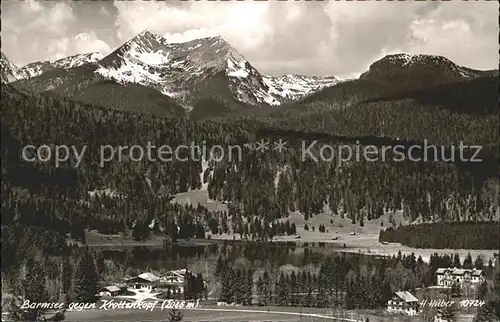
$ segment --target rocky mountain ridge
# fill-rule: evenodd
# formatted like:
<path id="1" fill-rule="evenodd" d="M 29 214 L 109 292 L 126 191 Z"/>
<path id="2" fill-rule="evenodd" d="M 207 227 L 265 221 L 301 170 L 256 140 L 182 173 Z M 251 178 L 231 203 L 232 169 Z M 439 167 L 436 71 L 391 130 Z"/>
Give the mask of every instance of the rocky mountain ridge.
<path id="1" fill-rule="evenodd" d="M 1 54 L 0 60 L 1 76 L 1 82 L 4 83 L 8 83 L 13 82 L 21 78 L 19 74 L 19 70 L 17 66 L 10 61 L 2 51 Z"/>
<path id="2" fill-rule="evenodd" d="M 137 95 L 151 95 L 151 89 L 166 97 L 169 103 L 174 101 L 188 111 L 206 109 L 201 115 L 211 115 L 216 109 L 218 114 L 230 111 L 241 111 L 241 108 L 278 106 L 324 96 L 336 96 L 340 90 L 342 97 L 363 94 L 367 89 L 371 92 L 396 93 L 401 90 L 418 89 L 442 84 L 455 83 L 498 74 L 498 71 L 479 71 L 457 65 L 445 57 L 433 55 L 392 54 L 376 61 L 357 79 L 343 82 L 333 77 L 319 77 L 294 74 L 275 76 L 263 75 L 231 45 L 221 37 L 202 38 L 182 43 L 172 43 L 148 29 L 129 40 L 105 57 L 97 53 L 81 54 L 57 60 L 31 63 L 19 69 L 2 54 L 2 82 L 14 82 L 16 86 L 35 92 L 52 92 L 61 95 L 107 106 L 116 106 L 117 102 L 110 102 L 104 92 L 113 88 L 113 100 L 123 101 L 129 95 L 123 92 L 128 85 L 133 85 Z"/>
<path id="3" fill-rule="evenodd" d="M 46 61 L 34 62 L 27 65 L 19 69 L 20 78 L 23 79 L 31 78 L 35 77 L 52 70 L 61 69 L 66 69 L 73 68 L 81 66 L 85 64 L 94 64 L 104 57 L 102 54 L 94 52 L 90 53 L 80 54 L 75 55 L 52 61 Z"/>

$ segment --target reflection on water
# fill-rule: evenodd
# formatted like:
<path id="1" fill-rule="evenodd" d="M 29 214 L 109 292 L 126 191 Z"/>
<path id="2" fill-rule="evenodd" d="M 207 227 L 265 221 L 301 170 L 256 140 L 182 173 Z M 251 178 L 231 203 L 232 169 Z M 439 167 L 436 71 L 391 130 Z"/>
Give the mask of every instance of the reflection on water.
<path id="1" fill-rule="evenodd" d="M 289 264 L 298 266 L 302 266 L 311 263 L 318 263 L 326 256 L 336 253 L 341 246 L 334 244 L 326 243 L 298 243 L 294 242 L 278 243 L 265 243 L 261 242 L 247 243 L 231 241 L 225 241 L 223 242 L 216 242 L 206 245 L 173 245 L 168 249 L 159 249 L 144 247 L 137 247 L 127 250 L 102 250 L 105 259 L 109 259 L 119 262 L 125 262 L 128 256 L 133 255 L 134 261 L 138 269 L 145 269 L 147 268 L 156 270 L 167 267 L 170 269 L 176 269 L 185 268 L 195 262 L 216 262 L 220 256 L 231 261 L 243 257 L 251 261 L 266 261 L 273 265 L 284 265 Z M 341 253 L 345 256 L 364 256 L 362 255 Z"/>

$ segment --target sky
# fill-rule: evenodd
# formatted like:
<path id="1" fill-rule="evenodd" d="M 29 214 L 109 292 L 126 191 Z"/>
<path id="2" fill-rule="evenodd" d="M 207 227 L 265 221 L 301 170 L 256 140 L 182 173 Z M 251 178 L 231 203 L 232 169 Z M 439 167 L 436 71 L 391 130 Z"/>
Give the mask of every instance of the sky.
<path id="1" fill-rule="evenodd" d="M 90 52 L 109 53 L 142 31 L 148 29 L 172 42 L 180 42 L 202 37 L 220 35 L 227 41 L 263 74 L 274 75 L 294 73 L 309 75 L 331 75 L 340 78 L 356 77 L 367 69 L 371 63 L 390 53 L 432 54 L 445 56 L 457 64 L 477 69 L 498 69 L 498 1 L 400 2 L 291 1 L 287 2 L 223 1 L 83 1 L 1 1 L 1 26 L 2 51 L 19 67 L 34 61 L 59 59 L 71 55 Z"/>

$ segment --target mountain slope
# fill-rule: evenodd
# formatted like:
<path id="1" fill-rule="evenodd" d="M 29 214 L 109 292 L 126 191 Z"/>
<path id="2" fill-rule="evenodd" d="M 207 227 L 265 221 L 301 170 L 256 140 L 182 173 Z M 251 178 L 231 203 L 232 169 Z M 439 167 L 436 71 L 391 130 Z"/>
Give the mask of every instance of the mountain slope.
<path id="1" fill-rule="evenodd" d="M 336 85 L 339 81 L 333 76 L 326 77 L 310 76 L 295 74 L 288 74 L 290 75 L 274 76 L 264 76 L 263 78 L 266 85 L 270 88 L 270 92 L 278 96 L 283 98 L 283 102 L 295 101 L 328 87 Z"/>
<path id="2" fill-rule="evenodd" d="M 472 79 L 456 83 L 449 83 L 418 89 L 407 90 L 386 84 L 367 80 L 356 80 L 343 83 L 315 94 L 300 102 L 274 110 L 263 117 L 262 121 L 290 130 L 326 133 L 346 137 L 380 137 L 401 140 L 417 140 L 422 142 L 426 140 L 435 144 L 452 143 L 456 145 L 463 143 L 482 146 L 482 153 L 498 156 L 498 94 L 499 78 L 492 76 Z"/>
<path id="3" fill-rule="evenodd" d="M 1 74 L 1 82 L 4 83 L 8 83 L 13 82 L 19 79 L 20 79 L 20 77 L 18 69 L 15 64 L 14 64 L 7 58 L 3 52 L 1 52 L 0 62 Z"/>
<path id="4" fill-rule="evenodd" d="M 487 114 L 498 113 L 498 90 L 500 83 L 498 76 L 484 76 L 486 77 L 473 78 L 457 83 L 448 83 L 420 89 L 404 91 L 391 95 L 378 97 L 374 99 L 369 99 L 365 102 L 377 102 L 410 99 L 414 101 L 419 105 L 435 105 L 453 112 L 472 114 Z"/>
<path id="5" fill-rule="evenodd" d="M 160 116 L 181 116 L 185 115 L 185 110 L 174 100 L 153 89 L 137 84 L 120 84 L 112 80 L 107 79 L 95 73 L 97 67 L 92 64 L 85 64 L 78 67 L 66 69 L 55 69 L 34 77 L 17 81 L 13 85 L 28 91 L 41 93 L 45 93 L 67 97 L 74 100 L 119 110 L 151 113 Z"/>
<path id="6" fill-rule="evenodd" d="M 445 57 L 434 55 L 426 55 L 395 54 L 388 55 L 370 65 L 369 70 L 361 75 L 359 79 L 399 85 L 397 86 L 410 86 L 416 88 L 463 81 L 482 77 L 492 75 L 495 71 L 481 71 L 463 67 L 457 65 Z"/>
<path id="7" fill-rule="evenodd" d="M 67 69 L 76 67 L 81 66 L 85 64 L 94 64 L 98 62 L 103 56 L 101 54 L 93 52 L 94 53 L 80 54 L 71 56 L 57 60 L 53 61 L 43 61 L 31 63 L 21 68 L 19 71 L 21 78 L 30 78 L 38 76 L 44 73 L 58 69 Z"/>
<path id="8" fill-rule="evenodd" d="M 169 43 L 166 39 L 146 30 L 128 41 L 113 52 L 102 59 L 98 55 L 92 54 L 74 56 L 53 62 L 40 62 L 27 65 L 21 71 L 24 79 L 15 83 L 20 87 L 37 92 L 51 91 L 62 95 L 95 103 L 94 95 L 104 98 L 104 87 L 137 84 L 136 88 L 147 88 L 160 92 L 167 99 L 172 98 L 188 111 L 197 110 L 192 113 L 194 118 L 216 116 L 230 112 L 246 110 L 250 107 L 263 107 L 274 106 L 299 99 L 326 87 L 338 83 L 334 77 L 312 77 L 300 75 L 262 76 L 249 62 L 221 37 L 203 38 L 184 43 Z M 111 98 L 105 98 L 105 103 L 109 107 Z"/>
<path id="9" fill-rule="evenodd" d="M 177 44 L 169 44 L 167 40 L 148 31 L 145 31 L 127 42 L 100 62 L 100 66 L 95 72 L 107 78 L 113 79 L 120 83 L 136 83 L 154 88 L 191 106 L 195 105 L 197 100 L 213 96 L 227 104 L 234 100 L 231 77 L 238 78 L 244 76 L 250 79 L 250 74 L 259 74 L 250 69 L 250 72 L 241 70 L 246 66 L 246 61 L 226 42 L 220 37 L 200 39 L 185 43 Z M 248 99 L 244 103 L 257 103 L 257 99 L 252 101 Z M 243 68 L 239 69 L 240 64 Z M 219 77 L 223 75 L 228 77 Z"/>
<path id="10" fill-rule="evenodd" d="M 72 97 L 74 100 L 93 104 L 119 110 L 135 112 L 144 112 L 160 116 L 175 116 L 180 117 L 185 116 L 185 109 L 174 100 L 153 89 L 137 84 L 119 84 L 111 80 L 103 80 L 89 85 L 82 90 L 76 91 Z"/>
<path id="11" fill-rule="evenodd" d="M 156 88 L 165 94 L 179 99 L 188 104 L 195 104 L 198 99 L 212 98 L 206 87 L 212 90 L 218 85 L 227 97 L 217 97 L 225 102 L 233 100 L 252 105 L 278 105 L 288 100 L 293 100 L 306 95 L 317 89 L 336 84 L 336 79 L 332 77 L 326 78 L 318 78 L 295 75 L 290 75 L 279 77 L 264 77 L 240 54 L 228 43 L 222 37 L 214 37 L 198 39 L 184 43 L 168 43 L 166 39 L 149 31 L 145 31 L 133 38 L 100 62 L 101 66 L 96 72 L 106 77 L 114 79 L 122 83 L 133 82 Z M 225 80 L 221 79 L 220 75 L 225 75 Z"/>
<path id="12" fill-rule="evenodd" d="M 421 95 L 420 91 L 428 89 L 431 96 L 431 92 L 439 93 L 441 89 L 435 87 L 449 85 L 446 96 L 456 90 L 471 93 L 476 97 L 480 94 L 480 89 L 471 90 L 475 83 L 470 81 L 478 80 L 477 84 L 481 83 L 480 79 L 489 79 L 493 82 L 498 76 L 498 70 L 492 70 L 482 71 L 456 65 L 448 59 L 442 56 L 424 55 L 395 54 L 386 56 L 370 65 L 369 70 L 364 73 L 357 79 L 347 80 L 315 92 L 299 101 L 298 103 L 342 103 L 343 105 L 358 101 L 371 100 L 383 100 L 384 98 L 413 97 Z M 490 93 L 489 81 L 483 80 L 487 85 L 486 93 Z M 454 87 L 459 83 L 464 83 L 463 86 Z"/>

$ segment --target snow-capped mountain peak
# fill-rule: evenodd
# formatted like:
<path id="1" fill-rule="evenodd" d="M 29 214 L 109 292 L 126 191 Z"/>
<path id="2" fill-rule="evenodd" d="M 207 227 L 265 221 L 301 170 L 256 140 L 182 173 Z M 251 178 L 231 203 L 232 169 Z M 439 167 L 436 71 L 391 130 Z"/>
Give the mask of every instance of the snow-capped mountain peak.
<path id="1" fill-rule="evenodd" d="M 86 70 L 79 74 L 92 73 L 97 77 L 89 76 L 94 81 L 109 79 L 121 84 L 134 83 L 154 89 L 175 100 L 189 110 L 195 107 L 200 101 L 210 99 L 225 105 L 238 105 L 242 103 L 253 106 L 268 105 L 274 106 L 301 98 L 325 87 L 334 85 L 338 81 L 333 77 L 311 77 L 297 74 L 278 76 L 263 76 L 249 61 L 221 36 L 201 38 L 181 43 L 173 43 L 149 30 L 145 30 L 127 41 L 113 52 L 104 57 L 97 53 L 77 55 L 53 61 L 46 61 L 29 64 L 22 68 L 19 73 L 22 78 L 31 78 L 52 70 L 73 68 L 91 63 L 94 67 Z M 77 76 L 68 73 L 69 78 Z"/>
<path id="2" fill-rule="evenodd" d="M 107 57 L 117 58 L 115 56 L 131 51 L 148 52 L 154 52 L 165 47 L 167 44 L 167 40 L 164 38 L 154 33 L 149 30 L 144 30 L 144 31 L 130 39 L 126 42 L 120 47 L 108 56 Z"/>
<path id="3" fill-rule="evenodd" d="M 90 52 L 92 53 L 79 54 L 52 61 L 43 61 L 31 63 L 23 67 L 19 70 L 20 78 L 30 78 L 38 76 L 46 72 L 57 69 L 64 69 L 73 68 L 81 66 L 85 64 L 95 64 L 103 58 L 102 54 L 95 52 Z"/>
<path id="4" fill-rule="evenodd" d="M 337 81 L 333 78 L 319 78 L 300 76 L 264 77 L 233 47 L 221 36 L 201 38 L 182 43 L 172 43 L 147 29 L 128 41 L 114 52 L 102 59 L 96 73 L 121 83 L 136 83 L 154 88 L 169 96 L 181 99 L 188 105 L 192 102 L 194 97 L 210 92 L 207 87 L 211 88 L 212 94 L 217 95 L 228 90 L 234 100 L 254 105 L 264 104 L 273 105 L 278 105 L 286 101 L 299 98 L 325 86 L 331 86 Z M 225 76 L 225 82 L 220 76 Z"/>

